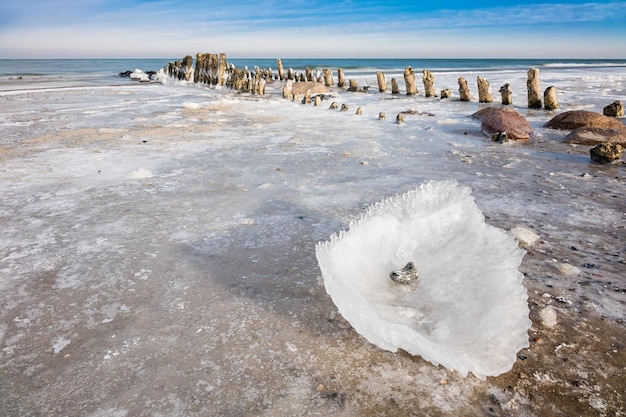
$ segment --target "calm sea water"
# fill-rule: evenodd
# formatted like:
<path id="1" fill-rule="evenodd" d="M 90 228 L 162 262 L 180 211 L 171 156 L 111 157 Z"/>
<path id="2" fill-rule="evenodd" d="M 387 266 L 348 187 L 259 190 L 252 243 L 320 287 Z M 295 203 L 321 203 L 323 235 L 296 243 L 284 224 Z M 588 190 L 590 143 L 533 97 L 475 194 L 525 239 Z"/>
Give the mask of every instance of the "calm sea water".
<path id="1" fill-rule="evenodd" d="M 379 70 L 395 71 L 410 66 L 417 70 L 426 69 L 439 72 L 468 70 L 493 71 L 524 69 L 532 67 L 561 67 L 565 69 L 583 67 L 626 67 L 626 59 L 599 60 L 570 59 L 566 60 L 532 59 L 417 59 L 282 59 L 284 69 L 291 68 L 296 70 L 330 68 L 340 68 L 352 72 L 365 72 Z M 21 77 L 51 77 L 90 80 L 97 82 L 110 82 L 116 78 L 120 72 L 138 69 L 156 71 L 181 58 L 170 59 L 50 59 L 0 60 L 0 78 L 5 79 Z M 276 68 L 276 59 L 252 59 L 234 58 L 227 61 L 238 67 Z"/>

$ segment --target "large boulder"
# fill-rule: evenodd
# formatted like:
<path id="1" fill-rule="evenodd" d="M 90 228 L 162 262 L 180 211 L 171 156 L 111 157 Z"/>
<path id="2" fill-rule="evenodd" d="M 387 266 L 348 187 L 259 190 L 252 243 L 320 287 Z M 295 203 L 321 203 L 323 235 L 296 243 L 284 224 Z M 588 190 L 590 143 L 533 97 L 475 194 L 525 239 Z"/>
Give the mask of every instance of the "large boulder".
<path id="1" fill-rule="evenodd" d="M 567 130 L 573 130 L 582 127 L 594 127 L 612 129 L 619 129 L 624 128 L 624 124 L 618 120 L 595 112 L 583 110 L 576 110 L 572 111 L 567 111 L 554 117 L 543 126 L 549 128 Z"/>
<path id="2" fill-rule="evenodd" d="M 329 89 L 322 83 L 315 82 L 311 81 L 299 81 L 293 83 L 291 89 L 292 93 L 299 94 L 305 94 L 307 90 L 310 90 L 311 94 L 328 93 Z"/>
<path id="3" fill-rule="evenodd" d="M 616 143 L 626 147 L 626 127 L 621 129 L 612 129 L 592 127 L 581 127 L 569 133 L 564 139 L 564 142 L 569 144 L 588 145 L 592 146 L 603 143 Z"/>
<path id="4" fill-rule="evenodd" d="M 481 130 L 489 136 L 506 133 L 506 137 L 510 140 L 519 141 L 527 141 L 531 139 L 534 134 L 533 129 L 522 115 L 513 109 L 509 108 L 493 107 L 487 107 L 476 112 L 471 117 L 481 121 Z"/>

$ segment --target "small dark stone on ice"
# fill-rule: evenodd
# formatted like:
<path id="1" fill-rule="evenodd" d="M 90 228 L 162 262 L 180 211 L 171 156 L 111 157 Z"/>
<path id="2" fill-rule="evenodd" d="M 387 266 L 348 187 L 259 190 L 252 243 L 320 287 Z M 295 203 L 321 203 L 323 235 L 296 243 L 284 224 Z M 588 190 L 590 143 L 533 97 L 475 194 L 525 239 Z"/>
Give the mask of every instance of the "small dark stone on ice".
<path id="1" fill-rule="evenodd" d="M 390 272 L 389 275 L 390 279 L 395 282 L 403 285 L 407 285 L 412 281 L 417 280 L 418 276 L 418 272 L 413 263 L 414 262 L 408 262 L 402 269 Z"/>

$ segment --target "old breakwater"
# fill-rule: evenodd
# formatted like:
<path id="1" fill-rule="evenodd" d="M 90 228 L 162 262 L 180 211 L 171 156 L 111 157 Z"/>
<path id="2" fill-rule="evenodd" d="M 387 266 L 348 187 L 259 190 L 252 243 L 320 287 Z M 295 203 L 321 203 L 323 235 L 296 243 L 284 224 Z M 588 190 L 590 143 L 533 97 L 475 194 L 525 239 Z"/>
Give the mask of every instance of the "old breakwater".
<path id="1" fill-rule="evenodd" d="M 283 98 L 296 102 L 320 106 L 323 100 L 333 97 L 333 93 L 374 93 L 373 85 L 358 85 L 357 79 L 347 78 L 343 68 L 301 66 L 299 70 L 284 68 L 281 58 L 276 59 L 276 71 L 270 67 L 238 68 L 227 60 L 225 54 L 198 53 L 195 60 L 189 55 L 178 61 L 170 63 L 161 71 L 165 78 L 191 83 L 223 87 L 247 94 L 264 96 L 267 84 L 272 84 L 271 93 L 282 91 Z M 461 72 L 456 80 L 458 87 L 450 87 L 450 77 L 445 78 L 448 85 L 438 91 L 435 88 L 435 75 L 428 68 L 421 71 L 422 92 L 418 87 L 419 75 L 411 66 L 406 66 L 401 74 L 392 77 L 388 83 L 386 74 L 379 70 L 372 70 L 380 94 L 388 95 L 390 83 L 392 96 L 415 96 L 422 95 L 427 98 L 439 98 L 446 101 L 475 102 L 488 105 L 495 102 L 489 80 L 481 75 L 476 75 L 477 96 L 472 93 L 468 79 Z M 523 87 L 519 76 L 515 76 L 513 81 L 504 83 L 498 90 L 501 96 L 500 105 L 508 112 L 492 112 L 487 120 L 477 117 L 482 123 L 481 130 L 495 141 L 529 140 L 534 134 L 522 116 L 516 113 L 513 104 L 513 91 L 517 89 L 519 101 Z M 551 118 L 559 107 L 557 86 L 551 85 L 542 91 L 540 85 L 539 68 L 532 67 L 525 72 L 526 105 L 528 109 L 544 110 Z M 601 117 L 623 117 L 623 106 L 619 100 L 604 107 L 603 114 L 591 114 L 593 121 L 584 122 L 578 127 L 595 129 L 591 134 L 599 138 L 599 142 L 614 142 L 617 136 L 619 144 L 611 145 L 618 161 L 621 156 L 620 142 L 626 138 L 626 133 L 621 122 L 610 126 L 611 131 L 597 131 L 608 122 Z M 332 102 L 329 108 L 345 112 L 351 111 L 349 103 Z M 405 114 L 426 114 L 412 110 L 396 114 L 395 123 L 403 123 Z M 512 132 L 519 131 L 521 121 L 524 125 L 522 130 L 530 134 L 520 137 Z M 356 115 L 364 115 L 364 108 L 356 105 Z M 384 111 L 377 114 L 380 121 L 386 118 Z M 403 81 L 405 90 L 399 89 Z M 590 132 L 586 131 L 582 133 L 588 136 Z M 572 131 L 571 127 L 561 127 Z M 458 97 L 453 91 L 458 90 Z"/>
<path id="2" fill-rule="evenodd" d="M 325 68 L 314 71 L 308 67 L 299 72 L 291 68 L 285 69 L 280 58 L 276 58 L 276 72 L 271 68 L 238 68 L 233 64 L 228 62 L 225 53 L 197 53 L 195 59 L 190 55 L 185 56 L 182 60 L 169 63 L 163 70 L 168 76 L 178 80 L 217 86 L 223 86 L 247 93 L 264 95 L 264 83 L 278 81 L 310 82 L 329 87 L 334 87 L 352 92 L 366 92 L 370 90 L 370 86 L 358 87 L 356 80 L 346 80 L 344 68 L 336 68 L 337 83 L 332 68 Z M 554 110 L 558 108 L 558 101 L 555 86 L 550 86 L 541 92 L 538 68 L 529 68 L 528 73 L 527 90 L 528 108 Z M 449 87 L 441 89 L 438 95 L 435 89 L 435 77 L 429 69 L 423 69 L 421 79 L 424 86 L 424 97 L 454 98 Z M 403 73 L 404 90 L 407 95 L 420 95 L 415 70 L 408 65 Z M 479 75 L 476 80 L 479 103 L 490 103 L 494 102 L 489 81 Z M 465 77 L 458 77 L 458 93 L 460 101 L 472 101 L 469 83 Z M 507 83 L 499 88 L 502 105 L 512 105 L 511 83 Z M 384 93 L 390 89 L 384 72 L 378 70 L 376 74 L 379 93 Z M 397 78 L 390 78 L 391 94 L 401 94 Z"/>

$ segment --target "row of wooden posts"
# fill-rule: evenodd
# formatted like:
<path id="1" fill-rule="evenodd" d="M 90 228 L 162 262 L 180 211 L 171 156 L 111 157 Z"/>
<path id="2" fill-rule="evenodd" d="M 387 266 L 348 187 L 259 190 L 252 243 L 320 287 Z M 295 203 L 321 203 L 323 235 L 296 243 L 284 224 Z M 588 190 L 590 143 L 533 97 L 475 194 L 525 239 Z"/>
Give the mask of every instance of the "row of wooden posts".
<path id="1" fill-rule="evenodd" d="M 306 68 L 305 73 L 297 73 L 290 67 L 285 74 L 281 58 L 277 59 L 277 75 L 270 69 L 263 69 L 256 67 L 251 71 L 246 67 L 240 70 L 232 64 L 227 63 L 225 54 L 197 53 L 196 58 L 196 64 L 194 68 L 192 56 L 187 55 L 182 61 L 170 62 L 165 69 L 169 76 L 180 80 L 191 81 L 211 85 L 225 86 L 239 91 L 262 95 L 265 93 L 265 85 L 268 80 L 312 81 L 322 83 L 329 88 L 334 86 L 332 70 L 326 68 L 313 74 L 311 68 Z M 539 69 L 532 68 L 528 70 L 527 89 L 528 108 L 554 110 L 558 108 L 556 90 L 552 85 L 543 92 L 543 98 L 540 90 Z M 478 101 L 482 103 L 493 103 L 493 98 L 488 81 L 478 75 L 477 79 L 478 91 Z M 403 73 L 407 95 L 418 95 L 415 73 L 411 67 L 406 67 Z M 431 71 L 424 69 L 422 75 L 422 80 L 426 97 L 436 97 L 434 86 L 435 78 Z M 343 69 L 339 68 L 337 72 L 338 78 L 337 87 L 342 88 L 348 86 L 347 90 L 355 92 L 361 91 L 366 92 L 368 87 L 360 88 L 354 80 L 349 80 L 347 85 Z M 471 101 L 470 91 L 467 80 L 463 77 L 458 78 L 460 101 Z M 508 83 L 499 88 L 502 105 L 512 105 L 512 91 Z M 388 86 L 383 72 L 376 72 L 378 86 L 380 93 L 388 91 Z M 396 78 L 391 78 L 391 94 L 399 94 L 399 88 Z M 450 89 L 442 89 L 439 96 L 442 99 L 451 97 Z"/>

